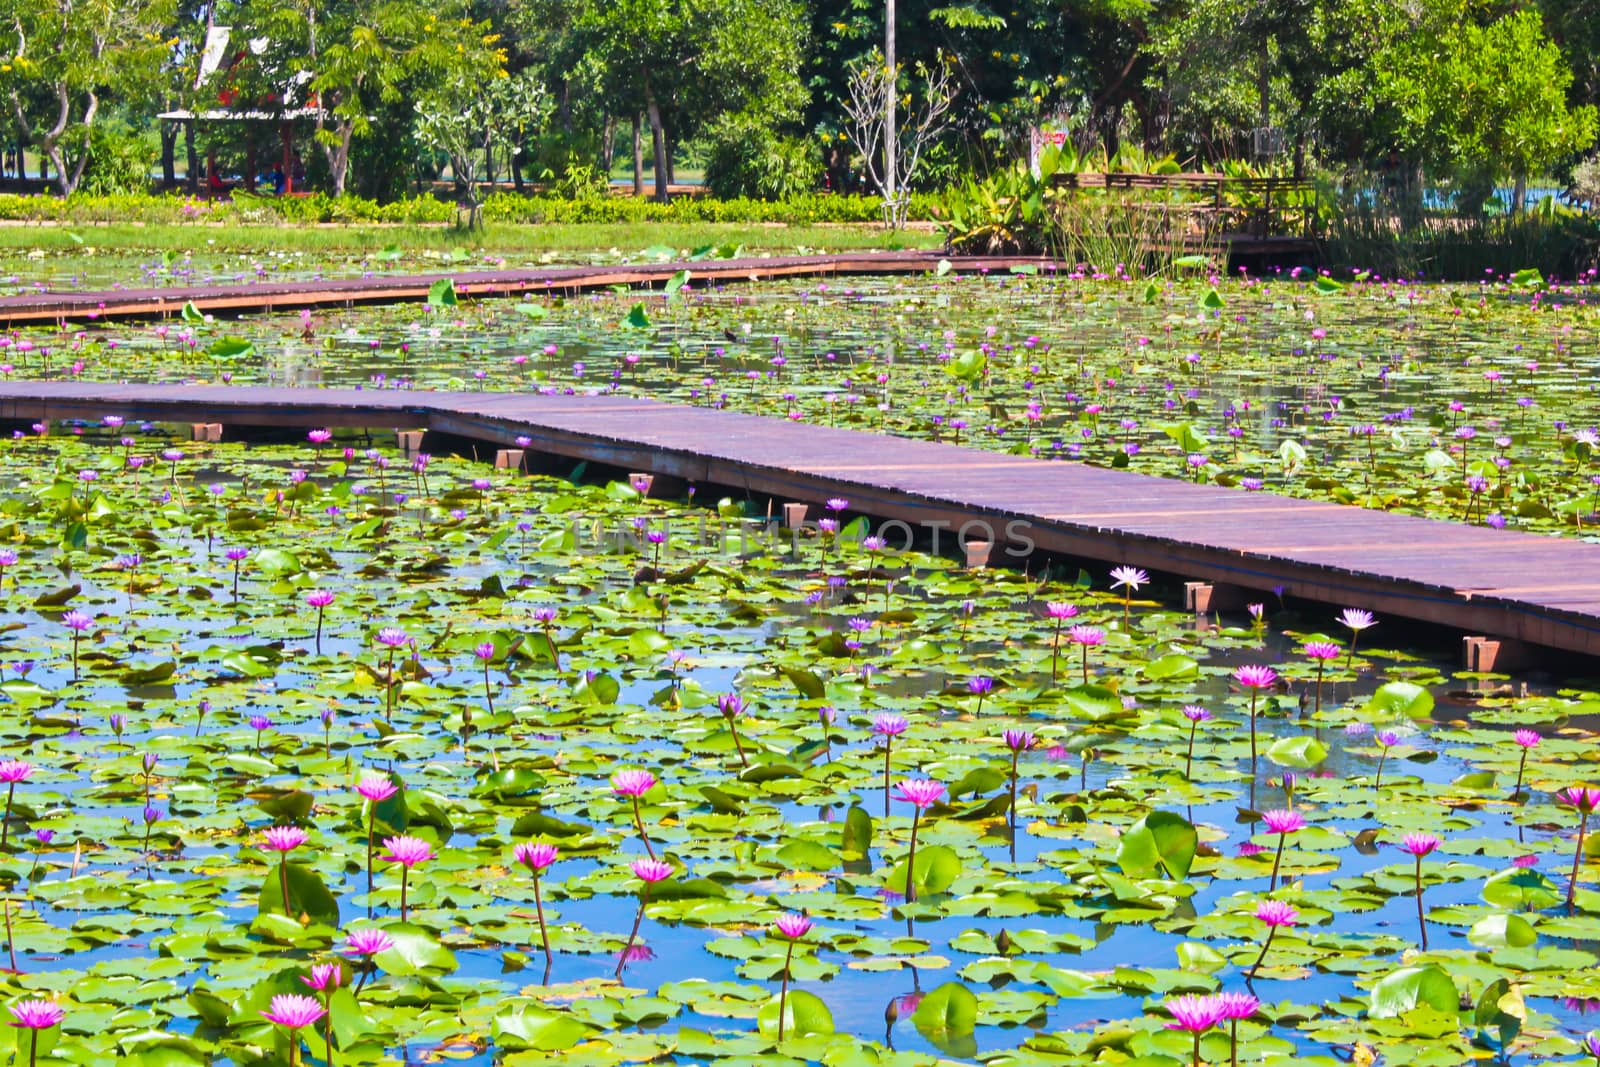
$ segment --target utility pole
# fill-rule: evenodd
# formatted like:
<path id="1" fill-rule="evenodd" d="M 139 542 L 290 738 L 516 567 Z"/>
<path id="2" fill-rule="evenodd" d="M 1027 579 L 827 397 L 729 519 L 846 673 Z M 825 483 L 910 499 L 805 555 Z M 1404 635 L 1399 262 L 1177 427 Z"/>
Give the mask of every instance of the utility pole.
<path id="1" fill-rule="evenodd" d="M 896 109 L 897 81 L 895 33 L 896 29 L 895 0 L 886 0 L 885 58 L 887 66 L 884 144 L 884 193 L 886 200 L 892 203 L 897 199 L 897 132 Z"/>

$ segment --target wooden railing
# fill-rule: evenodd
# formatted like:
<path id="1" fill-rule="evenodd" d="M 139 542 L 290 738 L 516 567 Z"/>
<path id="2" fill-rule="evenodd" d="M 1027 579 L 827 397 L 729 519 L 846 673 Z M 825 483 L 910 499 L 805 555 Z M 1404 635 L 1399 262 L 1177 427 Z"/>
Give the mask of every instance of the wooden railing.
<path id="1" fill-rule="evenodd" d="M 1180 229 L 1237 244 L 1241 239 L 1263 241 L 1290 239 L 1314 241 L 1318 231 L 1318 194 L 1313 182 L 1285 177 L 1237 177 L 1212 173 L 1147 174 L 1143 173 L 1057 173 L 1053 182 L 1060 188 L 1117 193 L 1143 194 L 1125 201 L 1129 206 L 1187 218 L 1188 224 Z"/>

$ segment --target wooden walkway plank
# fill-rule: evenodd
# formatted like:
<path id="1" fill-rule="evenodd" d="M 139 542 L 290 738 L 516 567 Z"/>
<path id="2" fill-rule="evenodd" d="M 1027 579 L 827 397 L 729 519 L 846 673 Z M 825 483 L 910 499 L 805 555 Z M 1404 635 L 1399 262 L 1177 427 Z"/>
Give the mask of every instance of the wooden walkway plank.
<path id="1" fill-rule="evenodd" d="M 908 524 L 941 523 L 944 537 L 968 523 L 986 524 L 998 539 L 1111 565 L 1126 563 L 1181 576 L 1326 602 L 1332 611 L 1342 606 L 1364 607 L 1392 620 L 1412 619 L 1579 653 L 1600 656 L 1600 544 L 1501 530 L 1018 456 L 744 414 L 623 397 L 48 382 L 2 382 L 0 418 L 25 422 L 118 416 L 160 422 L 214 422 L 245 426 L 354 426 L 443 430 L 507 447 L 526 436 L 531 450 L 810 503 L 815 520 L 826 497 L 846 497 L 852 510 Z"/>
<path id="2" fill-rule="evenodd" d="M 83 319 L 163 318 L 179 315 L 187 302 L 204 312 L 232 315 L 322 307 L 424 301 L 435 282 L 451 278 L 459 297 L 500 297 L 576 293 L 615 286 L 662 286 L 680 271 L 689 270 L 693 284 L 755 281 L 783 277 L 918 274 L 935 269 L 941 259 L 948 259 L 957 271 L 1009 270 L 1013 265 L 1051 271 L 1060 265 L 1035 257 L 945 256 L 938 252 L 908 250 L 796 256 L 777 256 L 605 266 L 536 267 L 312 280 L 82 291 L 41 291 L 0 297 L 0 323 L 9 326 Z"/>

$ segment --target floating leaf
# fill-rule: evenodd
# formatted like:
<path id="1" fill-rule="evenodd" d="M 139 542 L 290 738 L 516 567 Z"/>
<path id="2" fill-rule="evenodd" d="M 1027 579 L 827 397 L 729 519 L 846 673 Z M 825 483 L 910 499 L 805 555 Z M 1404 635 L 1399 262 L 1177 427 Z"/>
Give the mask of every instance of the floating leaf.
<path id="1" fill-rule="evenodd" d="M 1372 989 L 1370 1014 L 1375 1018 L 1386 1018 L 1400 1016 L 1420 1005 L 1427 1005 L 1438 1011 L 1454 1015 L 1458 1007 L 1459 993 L 1454 983 L 1441 967 L 1430 965 L 1403 967 L 1380 979 Z"/>
<path id="2" fill-rule="evenodd" d="M 446 308 L 458 306 L 458 296 L 453 278 L 444 277 L 436 280 L 430 285 L 427 297 L 427 304 L 436 308 Z"/>
<path id="3" fill-rule="evenodd" d="M 1197 851 L 1199 842 L 1198 833 L 1192 824 L 1175 813 L 1158 811 L 1147 814 L 1121 835 L 1116 861 L 1124 874 L 1136 878 L 1145 877 L 1158 873 L 1180 880 L 1187 877 Z"/>

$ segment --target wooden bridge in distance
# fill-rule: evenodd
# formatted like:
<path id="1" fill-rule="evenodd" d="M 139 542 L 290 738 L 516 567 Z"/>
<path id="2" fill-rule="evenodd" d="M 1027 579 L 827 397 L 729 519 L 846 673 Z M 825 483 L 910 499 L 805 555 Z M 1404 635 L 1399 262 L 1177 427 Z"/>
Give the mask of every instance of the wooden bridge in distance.
<path id="1" fill-rule="evenodd" d="M 1150 216 L 1154 239 L 1172 251 L 1207 252 L 1221 249 L 1230 257 L 1314 256 L 1320 249 L 1319 194 L 1313 181 L 1288 177 L 1249 177 L 1197 172 L 1154 174 L 1123 172 L 1060 172 L 1051 179 L 1057 188 L 1111 198 L 1122 208 Z"/>
<path id="2" fill-rule="evenodd" d="M 1470 635 L 1468 666 L 1492 670 L 1497 649 L 1508 654 L 1516 644 L 1600 656 L 1600 544 L 1480 527 L 1072 464 L 619 395 L 591 396 L 71 382 L 0 382 L 0 418 L 19 421 L 124 419 L 266 427 L 348 427 L 439 431 L 511 448 L 523 437 L 532 451 L 813 505 L 835 495 L 849 498 L 852 510 L 913 525 L 938 522 L 953 532 L 970 522 L 1050 552 L 1110 564 L 1128 564 L 1262 596 L 1279 586 L 1289 597 L 1372 610 L 1392 624 L 1408 619 L 1450 627 Z"/>

